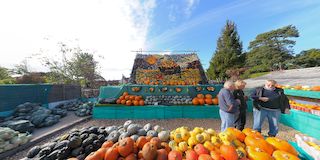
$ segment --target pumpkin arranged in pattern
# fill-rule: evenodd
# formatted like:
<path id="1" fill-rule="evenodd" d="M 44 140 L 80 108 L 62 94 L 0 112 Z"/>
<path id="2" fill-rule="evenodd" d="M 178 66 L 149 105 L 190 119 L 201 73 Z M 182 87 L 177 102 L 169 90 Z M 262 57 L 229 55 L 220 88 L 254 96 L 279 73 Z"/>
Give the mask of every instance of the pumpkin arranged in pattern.
<path id="1" fill-rule="evenodd" d="M 142 96 L 133 95 L 129 95 L 128 92 L 124 92 L 116 101 L 116 104 L 120 104 L 130 106 L 134 105 L 135 106 L 142 106 L 144 105 L 144 101 L 142 97 Z"/>
<path id="2" fill-rule="evenodd" d="M 275 150 L 277 151 L 274 151 L 272 155 L 275 159 L 276 160 L 300 160 L 297 156 L 287 152 L 279 150 Z"/>
<path id="3" fill-rule="evenodd" d="M 247 146 L 251 146 L 259 148 L 270 155 L 272 155 L 272 154 L 274 150 L 273 146 L 269 144 L 266 140 L 260 138 L 250 137 L 252 136 L 247 136 L 244 141 Z"/>
<path id="4" fill-rule="evenodd" d="M 288 143 L 288 142 L 278 138 L 274 137 L 268 137 L 266 140 L 268 143 L 272 145 L 275 149 L 287 152 L 292 154 L 296 156 L 298 155 L 298 153 L 293 146 Z"/>

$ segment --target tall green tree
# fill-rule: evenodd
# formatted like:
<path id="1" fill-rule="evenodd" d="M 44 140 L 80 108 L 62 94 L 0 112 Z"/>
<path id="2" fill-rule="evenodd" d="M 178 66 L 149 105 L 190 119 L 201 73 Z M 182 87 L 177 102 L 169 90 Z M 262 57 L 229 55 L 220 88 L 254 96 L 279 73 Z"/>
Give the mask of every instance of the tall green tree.
<path id="1" fill-rule="evenodd" d="M 294 58 L 287 61 L 286 60 L 286 65 L 290 68 L 300 68 L 311 67 L 315 67 L 320 66 L 320 49 L 308 49 L 310 50 L 306 50 L 302 51 L 294 57 Z"/>
<path id="2" fill-rule="evenodd" d="M 256 36 L 255 40 L 251 41 L 249 45 L 249 51 L 247 55 L 246 62 L 246 66 L 251 67 L 252 72 L 269 71 L 273 69 L 282 69 L 283 66 L 283 62 L 293 57 L 293 49 L 292 49 L 295 44 L 295 40 L 291 39 L 294 38 L 299 37 L 299 33 L 295 26 L 289 25 L 284 27 L 274 30 L 260 34 Z"/>
<path id="3" fill-rule="evenodd" d="M 215 52 L 210 62 L 210 65 L 207 71 L 207 75 L 209 79 L 223 79 L 227 78 L 226 70 L 234 68 L 238 68 L 242 66 L 244 62 L 244 54 L 242 54 L 242 42 L 240 41 L 240 37 L 238 34 L 237 28 L 235 23 L 231 21 L 227 20 L 226 24 L 222 30 L 221 35 L 218 39 L 217 43 L 217 47 Z"/>

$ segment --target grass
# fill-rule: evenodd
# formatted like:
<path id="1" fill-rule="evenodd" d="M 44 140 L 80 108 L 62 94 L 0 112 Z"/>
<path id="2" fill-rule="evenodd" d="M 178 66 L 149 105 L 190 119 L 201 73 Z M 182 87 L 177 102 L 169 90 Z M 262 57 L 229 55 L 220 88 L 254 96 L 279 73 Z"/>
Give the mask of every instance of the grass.
<path id="1" fill-rule="evenodd" d="M 260 72 L 258 73 L 254 73 L 249 75 L 248 78 L 255 78 L 271 73 L 269 72 Z"/>

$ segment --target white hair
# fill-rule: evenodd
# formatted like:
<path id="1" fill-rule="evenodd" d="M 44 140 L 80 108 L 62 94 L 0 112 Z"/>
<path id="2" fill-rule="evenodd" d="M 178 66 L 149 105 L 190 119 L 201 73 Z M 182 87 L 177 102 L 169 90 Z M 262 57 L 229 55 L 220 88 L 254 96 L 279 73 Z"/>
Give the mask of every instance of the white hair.
<path id="1" fill-rule="evenodd" d="M 230 80 L 226 81 L 224 84 L 224 88 L 230 88 L 233 84 L 234 86 L 234 82 Z"/>

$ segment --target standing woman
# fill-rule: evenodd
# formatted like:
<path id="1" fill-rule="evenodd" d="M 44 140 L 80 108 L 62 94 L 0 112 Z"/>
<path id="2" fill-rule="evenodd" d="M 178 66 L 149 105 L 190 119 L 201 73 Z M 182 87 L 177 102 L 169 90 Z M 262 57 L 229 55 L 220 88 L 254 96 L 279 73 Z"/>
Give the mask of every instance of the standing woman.
<path id="1" fill-rule="evenodd" d="M 239 108 L 240 100 L 236 100 L 233 95 L 232 92 L 235 88 L 234 83 L 233 81 L 226 81 L 224 84 L 224 88 L 222 88 L 219 92 L 218 96 L 219 104 L 219 108 L 220 108 L 219 112 L 221 120 L 221 132 L 225 131 L 228 127 L 235 127 L 235 123 L 236 119 L 238 116 L 239 112 Z"/>
<path id="2" fill-rule="evenodd" d="M 243 130 L 245 126 L 246 120 L 247 105 L 246 100 L 248 99 L 247 96 L 244 95 L 243 89 L 245 88 L 246 84 L 247 83 L 242 80 L 237 80 L 235 83 L 235 89 L 233 93 L 235 99 L 239 99 L 240 100 L 239 111 L 240 111 L 239 115 L 236 120 L 235 123 L 236 128 L 240 130 Z"/>

